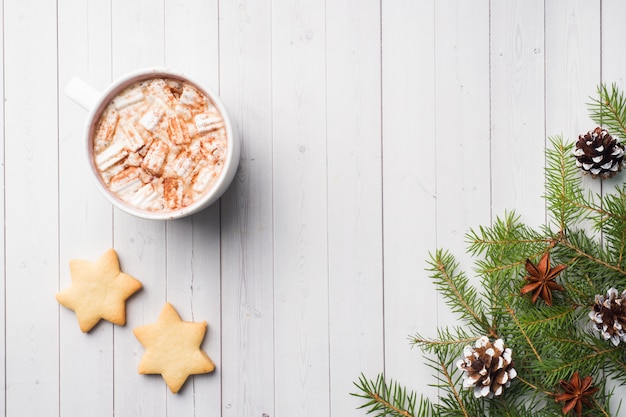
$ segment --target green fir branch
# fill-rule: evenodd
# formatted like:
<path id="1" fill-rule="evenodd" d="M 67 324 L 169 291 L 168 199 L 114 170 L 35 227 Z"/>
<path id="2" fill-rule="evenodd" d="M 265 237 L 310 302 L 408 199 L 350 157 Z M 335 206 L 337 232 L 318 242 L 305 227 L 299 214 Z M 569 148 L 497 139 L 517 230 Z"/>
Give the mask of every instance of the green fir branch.
<path id="1" fill-rule="evenodd" d="M 626 98 L 614 82 L 609 89 L 604 83 L 598 86 L 597 91 L 597 97 L 591 97 L 591 101 L 587 104 L 591 119 L 599 125 L 604 127 L 622 137 L 626 137 Z"/>
<path id="2" fill-rule="evenodd" d="M 409 338 L 410 344 L 414 347 L 420 348 L 425 354 L 444 354 L 448 356 L 454 356 L 459 354 L 463 347 L 469 344 L 473 344 L 480 336 L 469 336 L 462 327 L 456 327 L 451 329 L 447 327 L 437 329 L 437 338 L 428 338 L 421 335 L 417 334 Z"/>
<path id="3" fill-rule="evenodd" d="M 585 230 L 569 230 L 566 238 L 552 250 L 554 255 L 560 262 L 569 264 L 568 268 L 563 276 L 566 282 L 570 296 L 576 304 L 584 305 L 593 302 L 595 295 L 605 293 L 611 287 L 626 288 L 626 266 L 619 262 L 619 254 L 614 253 L 615 249 L 611 245 L 606 247 L 595 237 L 588 236 Z"/>
<path id="4" fill-rule="evenodd" d="M 545 373 L 543 381 L 546 386 L 556 386 L 560 380 L 568 379 L 576 371 L 580 371 L 583 375 L 591 374 L 595 374 L 600 371 L 608 359 L 614 356 L 616 349 L 614 346 L 605 345 L 602 349 L 596 349 L 594 345 L 571 338 L 547 337 L 546 345 L 552 347 L 552 356 L 547 359 L 542 368 Z"/>
<path id="5" fill-rule="evenodd" d="M 612 263 L 610 259 L 607 258 L 606 252 L 598 251 L 595 254 L 580 247 L 570 241 L 563 241 L 562 244 L 573 251 L 579 258 L 585 259 L 598 265 L 604 268 L 609 271 L 617 273 L 621 275 L 626 275 L 626 270 L 620 265 L 616 265 Z"/>
<path id="6" fill-rule="evenodd" d="M 438 290 L 451 310 L 458 315 L 470 325 L 479 327 L 487 334 L 492 332 L 490 326 L 489 322 L 485 314 L 483 304 L 476 290 L 469 282 L 469 278 L 462 272 L 457 271 L 459 266 L 453 255 L 446 251 L 438 249 L 429 262 L 430 268 L 431 276 Z"/>
<path id="7" fill-rule="evenodd" d="M 626 186 L 616 187 L 614 193 L 610 193 L 603 196 L 602 203 L 605 213 L 598 217 L 596 221 L 596 226 L 597 230 L 601 231 L 606 247 L 611 255 L 612 262 L 623 267 L 626 248 Z"/>
<path id="8" fill-rule="evenodd" d="M 483 257 L 475 261 L 476 271 L 483 280 L 483 294 L 484 298 L 491 301 L 490 312 L 495 326 L 499 320 L 497 310 L 502 308 L 497 305 L 504 298 L 510 298 L 512 293 L 518 293 L 521 274 L 527 259 L 535 259 L 543 255 L 554 242 L 554 238 L 540 233 L 522 223 L 519 216 L 513 212 L 508 212 L 505 216 L 496 218 L 491 227 L 481 227 L 477 229 L 471 229 L 466 236 L 466 240 L 469 244 L 468 251 L 475 256 Z"/>
<path id="9" fill-rule="evenodd" d="M 555 338 L 550 338 L 564 346 L 572 348 L 571 350 L 564 353 L 568 355 L 572 355 L 571 351 L 575 349 L 580 352 L 581 360 L 585 360 L 594 359 L 587 364 L 592 368 L 602 368 L 605 373 L 622 382 L 626 382 L 626 362 L 623 360 L 624 350 L 623 346 L 614 346 L 609 342 L 593 335 L 589 337 L 582 336 L 575 338 L 571 338 L 564 337 L 559 339 Z"/>
<path id="10" fill-rule="evenodd" d="M 557 334 L 561 329 L 572 326 L 576 318 L 575 314 L 577 310 L 577 306 L 535 306 L 535 308 L 525 309 L 516 315 L 512 308 L 506 311 L 513 317 L 513 323 L 524 331 L 519 334 L 525 334 L 531 339 L 541 338 L 545 334 Z M 507 329 L 509 332 L 513 329 Z"/>
<path id="11" fill-rule="evenodd" d="M 351 395 L 364 399 L 366 402 L 358 408 L 362 409 L 366 409 L 368 414 L 372 414 L 377 417 L 387 416 L 402 417 L 427 417 L 435 415 L 434 411 L 434 407 L 430 400 L 422 396 L 418 402 L 417 395 L 395 381 L 391 380 L 387 382 L 383 374 L 379 374 L 375 380 L 368 379 L 362 373 L 358 381 L 353 384 L 360 391 Z"/>
<path id="12" fill-rule="evenodd" d="M 600 411 L 602 416 L 605 417 L 610 417 L 611 415 L 607 407 L 605 407 L 605 404 L 601 403 L 595 399 L 593 398 L 592 397 L 592 401 L 596 409 Z"/>
<path id="13" fill-rule="evenodd" d="M 466 235 L 466 241 L 469 244 L 468 251 L 471 255 L 476 256 L 484 255 L 485 257 L 497 260 L 501 260 L 505 254 L 514 254 L 536 252 L 536 247 L 543 247 L 552 242 L 552 239 L 546 237 L 530 228 L 521 222 L 521 218 L 513 211 L 505 213 L 504 217 L 497 217 L 490 227 L 481 226 L 477 229 L 471 229 Z M 520 256 L 515 256 L 516 260 Z"/>
<path id="14" fill-rule="evenodd" d="M 462 393 L 456 389 L 458 382 L 458 378 L 455 379 L 452 371 L 450 371 L 451 366 L 450 359 L 445 356 L 447 355 L 439 355 L 437 364 L 440 372 L 440 376 L 438 379 L 443 383 L 438 386 L 449 394 L 447 397 L 449 400 L 449 410 L 454 410 L 454 415 L 469 417 L 475 415 L 469 413 L 467 409 L 467 401 L 464 401 Z"/>
<path id="15" fill-rule="evenodd" d="M 545 196 L 548 211 L 558 230 L 563 231 L 571 224 L 578 223 L 585 215 L 585 208 L 587 201 L 583 194 L 580 173 L 573 160 L 573 143 L 565 143 L 562 136 L 549 137 L 551 147 L 546 150 L 546 164 L 545 173 L 546 177 L 545 188 Z"/>
<path id="16" fill-rule="evenodd" d="M 612 392 L 607 386 L 607 379 L 626 384 L 626 351 L 623 345 L 614 346 L 590 329 L 588 314 L 598 294 L 604 295 L 610 287 L 626 290 L 626 184 L 597 195 L 583 189 L 582 177 L 572 152 L 575 145 L 561 136 L 549 137 L 550 147 L 546 150 L 545 199 L 549 222 L 537 230 L 527 226 L 519 215 L 512 211 L 496 218 L 491 225 L 471 229 L 465 236 L 468 254 L 474 258 L 474 270 L 480 283 L 473 285 L 452 254 L 444 249 L 437 249 L 428 260 L 430 276 L 446 304 L 460 319 L 456 326 L 438 328 L 434 337 L 417 334 L 409 338 L 409 343 L 423 351 L 425 364 L 433 371 L 434 383 L 429 385 L 438 389 L 437 401 L 415 394 L 391 379 L 388 383 L 382 374 L 372 381 L 362 376 L 355 384 L 359 392 L 352 395 L 363 398 L 362 408 L 374 416 L 413 417 L 483 416 L 496 417 L 561 417 L 563 403 L 555 403 L 555 397 L 561 390 L 559 382 L 569 380 L 574 372 L 592 376 L 594 386 L 600 389 L 591 399 L 595 407 L 585 406 L 584 415 L 611 417 L 618 415 L 609 408 Z M 474 341 L 483 336 L 503 339 L 506 347 L 511 349 L 517 377 L 501 394 L 492 398 L 475 398 L 473 388 L 463 389 L 463 379 L 483 369 L 479 361 L 487 360 Z M 602 84 L 598 89 L 598 97 L 590 105 L 591 118 L 626 138 L 626 97 L 613 85 L 610 89 Z M 533 291 L 550 289 L 553 302 L 550 306 L 540 300 L 533 304 L 530 295 L 521 295 L 522 286 L 540 281 L 541 272 L 533 279 L 524 279 L 530 274 L 524 269 L 527 258 L 537 266 L 540 257 L 549 251 L 552 266 L 567 265 L 546 287 L 528 287 Z M 455 363 L 466 354 L 465 346 L 472 346 L 473 358 L 468 355 L 469 370 L 459 369 Z"/>
<path id="17" fill-rule="evenodd" d="M 510 316 L 515 326 L 522 336 L 526 344 L 530 349 L 539 363 L 543 362 L 538 348 L 536 347 L 534 342 L 528 333 L 527 329 L 524 328 L 521 323 L 514 310 L 509 306 L 507 306 L 506 309 L 507 312 Z"/>

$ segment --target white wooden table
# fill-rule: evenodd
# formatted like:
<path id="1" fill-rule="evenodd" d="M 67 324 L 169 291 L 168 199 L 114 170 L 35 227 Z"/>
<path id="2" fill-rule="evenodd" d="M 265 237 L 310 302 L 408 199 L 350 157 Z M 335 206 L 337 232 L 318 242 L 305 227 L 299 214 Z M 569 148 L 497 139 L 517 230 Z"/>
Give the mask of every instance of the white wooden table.
<path id="1" fill-rule="evenodd" d="M 585 105 L 600 81 L 625 83 L 626 2 L 618 1 L 307 0 L 3 0 L 2 17 L 2 162 L 3 270 L 0 359 L 0 413 L 9 416 L 145 416 L 306 417 L 366 415 L 350 392 L 361 371 L 374 378 L 378 372 L 434 397 L 430 370 L 406 339 L 414 333 L 436 336 L 436 328 L 454 321 L 424 271 L 429 252 L 441 246 L 452 250 L 471 273 L 471 260 L 465 253 L 464 233 L 513 208 L 532 226 L 544 222 L 543 173 L 546 136 L 560 134 L 573 139 L 592 127 Z M 67 81 L 76 75 L 100 89 L 126 72 L 149 66 L 166 66 L 185 70 L 219 92 L 241 137 L 241 164 L 233 185 L 219 202 L 199 214 L 177 221 L 143 221 L 113 209 L 90 183 L 81 151 L 86 112 L 62 94 Z M 172 302 L 184 320 L 207 321 L 210 327 L 202 347 L 217 364 L 216 372 L 191 378 L 178 395 L 171 394 L 160 377 L 139 375 L 136 369 L 144 349 L 131 333 L 134 327 L 155 321 L 165 301 Z M 129 300 L 125 328 L 102 322 L 89 334 L 80 333 L 74 314 L 56 303 L 54 293 L 70 284 L 69 259 L 95 260 L 111 246 L 118 251 L 123 270 L 142 281 L 144 288 Z"/>

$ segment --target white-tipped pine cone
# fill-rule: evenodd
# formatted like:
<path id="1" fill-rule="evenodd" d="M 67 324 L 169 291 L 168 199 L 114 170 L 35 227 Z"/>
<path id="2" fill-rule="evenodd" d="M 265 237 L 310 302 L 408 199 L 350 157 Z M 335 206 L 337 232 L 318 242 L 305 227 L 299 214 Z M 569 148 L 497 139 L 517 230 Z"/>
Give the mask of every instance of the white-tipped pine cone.
<path id="1" fill-rule="evenodd" d="M 456 362 L 457 367 L 465 372 L 463 384 L 463 388 L 473 388 L 475 397 L 490 397 L 501 395 L 504 388 L 508 387 L 517 374 L 513 367 L 512 354 L 512 349 L 504 347 L 504 343 L 502 339 L 498 339 L 492 343 L 488 337 L 483 336 L 477 340 L 474 347 L 469 345 L 464 348 L 463 353 L 464 358 Z"/>
<path id="2" fill-rule="evenodd" d="M 596 295 L 593 310 L 588 314 L 591 319 L 595 330 L 599 331 L 605 340 L 610 340 L 616 346 L 621 342 L 626 342 L 626 290 L 619 294 L 616 288 L 610 288 L 607 293 L 606 297 L 600 295 Z"/>
<path id="3" fill-rule="evenodd" d="M 611 136 L 608 131 L 600 127 L 596 127 L 595 129 L 579 136 L 578 140 L 575 146 L 574 155 L 576 158 L 576 165 L 583 170 L 584 173 L 589 173 L 594 178 L 612 178 L 616 173 L 621 171 L 624 157 L 624 145 L 620 143 L 617 139 Z"/>

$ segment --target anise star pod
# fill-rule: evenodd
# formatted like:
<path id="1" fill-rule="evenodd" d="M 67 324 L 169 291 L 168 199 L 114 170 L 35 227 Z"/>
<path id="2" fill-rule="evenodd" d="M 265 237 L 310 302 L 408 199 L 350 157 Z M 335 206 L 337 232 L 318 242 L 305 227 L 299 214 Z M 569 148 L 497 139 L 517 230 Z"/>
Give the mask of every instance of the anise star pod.
<path id="1" fill-rule="evenodd" d="M 580 417 L 582 416 L 583 405 L 584 405 L 590 408 L 594 406 L 590 399 L 590 397 L 600 389 L 592 386 L 592 376 L 586 376 L 581 379 L 578 371 L 576 371 L 569 381 L 561 380 L 559 383 L 563 392 L 555 396 L 556 402 L 564 402 L 565 404 L 562 408 L 562 413 L 567 414 L 573 410 Z"/>
<path id="2" fill-rule="evenodd" d="M 536 266 L 527 258 L 525 267 L 528 274 L 525 278 L 528 282 L 521 290 L 521 294 L 524 295 L 528 293 L 532 293 L 532 302 L 535 303 L 539 297 L 543 299 L 548 306 L 551 306 L 553 301 L 552 292 L 556 290 L 561 291 L 565 290 L 562 286 L 555 282 L 556 276 L 566 268 L 566 265 L 559 265 L 551 268 L 549 252 L 546 252 L 542 257 Z"/>

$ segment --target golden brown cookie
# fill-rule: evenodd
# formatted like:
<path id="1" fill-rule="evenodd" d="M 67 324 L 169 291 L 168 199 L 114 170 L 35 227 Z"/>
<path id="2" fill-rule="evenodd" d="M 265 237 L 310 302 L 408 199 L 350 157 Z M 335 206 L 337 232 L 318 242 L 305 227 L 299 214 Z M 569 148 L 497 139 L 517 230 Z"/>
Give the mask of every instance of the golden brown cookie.
<path id="1" fill-rule="evenodd" d="M 161 374 L 167 385 L 173 393 L 177 393 L 190 375 L 212 372 L 216 366 L 200 346 L 207 330 L 207 322 L 190 322 L 182 321 L 172 304 L 166 303 L 160 314 L 156 323 L 141 326 L 134 329 L 134 334 L 144 347 L 145 352 L 140 362 L 138 370 L 139 374 Z"/>
<path id="2" fill-rule="evenodd" d="M 84 332 L 88 332 L 102 319 L 118 325 L 124 325 L 126 321 L 125 305 L 126 299 L 141 288 L 142 284 L 134 278 L 120 271 L 119 262 L 116 252 L 110 249 L 95 262 L 83 260 L 70 260 L 70 271 L 72 279 L 72 283 L 70 287 L 56 294 L 56 298 L 59 303 L 75 312 L 79 323 L 80 329 Z"/>

